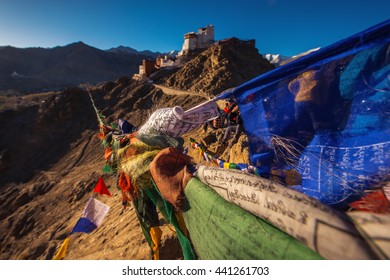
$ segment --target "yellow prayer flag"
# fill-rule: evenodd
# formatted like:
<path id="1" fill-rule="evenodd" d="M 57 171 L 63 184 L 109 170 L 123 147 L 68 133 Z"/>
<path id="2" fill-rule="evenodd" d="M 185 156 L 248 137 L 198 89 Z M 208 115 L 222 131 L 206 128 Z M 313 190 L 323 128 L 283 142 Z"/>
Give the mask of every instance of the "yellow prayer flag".
<path id="1" fill-rule="evenodd" d="M 69 242 L 70 237 L 67 237 L 64 241 L 62 245 L 60 247 L 53 259 L 54 260 L 61 260 L 65 257 Z"/>
<path id="2" fill-rule="evenodd" d="M 155 260 L 159 260 L 159 246 L 161 242 L 162 231 L 161 230 L 159 227 L 160 226 L 150 227 L 150 233 L 152 241 L 154 245 L 152 249 L 154 254 L 153 259 Z"/>

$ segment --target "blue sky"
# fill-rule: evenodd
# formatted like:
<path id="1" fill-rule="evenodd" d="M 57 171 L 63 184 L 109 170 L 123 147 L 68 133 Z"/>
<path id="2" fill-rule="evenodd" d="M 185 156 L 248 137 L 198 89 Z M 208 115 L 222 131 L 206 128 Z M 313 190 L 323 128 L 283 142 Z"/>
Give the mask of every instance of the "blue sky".
<path id="1" fill-rule="evenodd" d="M 295 0 L 228 0 L 222 1 L 202 0 L 184 1 L 170 0 L 161 1 L 149 0 L 114 0 L 108 1 L 88 0 L 0 0 L 0 46 L 9 45 L 20 47 L 49 47 L 62 46 L 79 40 L 87 44 L 102 49 L 106 49 L 120 45 L 128 46 L 140 50 L 164 51 L 181 50 L 184 34 L 210 24 L 214 24 L 216 40 L 235 37 L 245 40 L 256 39 L 256 46 L 261 54 L 278 53 L 290 56 L 318 47 L 324 47 L 390 18 L 390 0 L 325 0 L 321 1 Z"/>

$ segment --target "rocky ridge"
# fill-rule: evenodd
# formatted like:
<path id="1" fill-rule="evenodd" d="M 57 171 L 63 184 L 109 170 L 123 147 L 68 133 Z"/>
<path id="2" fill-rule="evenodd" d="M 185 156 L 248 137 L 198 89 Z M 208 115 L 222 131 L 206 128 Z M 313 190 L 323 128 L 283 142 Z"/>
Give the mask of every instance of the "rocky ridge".
<path id="1" fill-rule="evenodd" d="M 84 83 L 96 83 L 114 80 L 121 76 L 126 75 L 131 76 L 138 71 L 139 65 L 143 59 L 151 59 L 152 57 L 143 53 L 129 53 L 105 51 L 92 47 L 81 42 L 77 42 L 62 47 L 48 48 L 17 48 L 9 46 L 0 48 L 0 95 L 21 94 L 52 90 L 59 90 Z"/>
<path id="2" fill-rule="evenodd" d="M 197 92 L 205 93 L 214 96 L 229 88 L 239 85 L 261 74 L 274 69 L 273 65 L 259 53 L 254 41 L 243 41 L 236 38 L 225 39 L 207 49 L 188 62 L 179 70 L 165 81 L 164 85 L 175 88 Z"/>

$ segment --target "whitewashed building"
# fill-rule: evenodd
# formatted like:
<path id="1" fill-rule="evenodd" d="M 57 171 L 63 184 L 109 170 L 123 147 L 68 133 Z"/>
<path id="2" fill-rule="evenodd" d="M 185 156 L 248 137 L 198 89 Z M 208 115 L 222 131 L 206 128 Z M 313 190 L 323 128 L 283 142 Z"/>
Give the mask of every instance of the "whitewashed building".
<path id="1" fill-rule="evenodd" d="M 214 26 L 212 25 L 208 25 L 207 27 L 201 28 L 198 29 L 198 33 L 197 48 L 206 48 L 213 43 L 214 43 Z"/>
<path id="2" fill-rule="evenodd" d="M 201 28 L 198 29 L 198 33 L 192 32 L 186 33 L 184 36 L 184 42 L 181 50 L 178 55 L 179 56 L 183 55 L 193 50 L 198 49 L 206 48 L 214 42 L 214 26 L 212 25 L 208 25 L 208 26 Z"/>
<path id="3" fill-rule="evenodd" d="M 175 58 L 173 58 L 167 55 L 163 56 L 165 57 L 158 57 L 156 60 L 156 66 L 159 68 L 165 67 L 169 67 L 178 66 L 178 64 Z"/>

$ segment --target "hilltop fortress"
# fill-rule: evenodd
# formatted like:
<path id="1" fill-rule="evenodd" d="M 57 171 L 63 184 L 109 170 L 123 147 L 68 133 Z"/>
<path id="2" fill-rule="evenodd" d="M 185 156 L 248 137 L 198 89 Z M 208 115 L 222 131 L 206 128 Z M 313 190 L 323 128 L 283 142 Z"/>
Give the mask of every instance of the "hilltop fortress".
<path id="1" fill-rule="evenodd" d="M 158 69 L 166 67 L 176 67 L 181 65 L 183 61 L 186 61 L 186 57 L 190 54 L 195 52 L 196 53 L 205 49 L 211 45 L 215 42 L 214 35 L 214 25 L 208 25 L 205 27 L 199 28 L 197 33 L 191 32 L 184 34 L 184 42 L 181 50 L 177 56 L 173 56 L 165 55 L 164 57 L 160 56 L 155 59 L 157 60 L 143 60 L 141 65 L 139 67 L 139 73 L 133 75 L 133 79 L 145 81 L 149 79 L 150 75 L 157 71 Z"/>
<path id="2" fill-rule="evenodd" d="M 178 57 L 186 54 L 190 51 L 193 51 L 199 49 L 204 49 L 214 43 L 214 26 L 212 25 L 208 25 L 208 26 L 201 28 L 198 29 L 198 33 L 192 32 L 186 33 L 184 36 L 184 42 L 182 48 L 182 50 L 178 53 Z"/>

